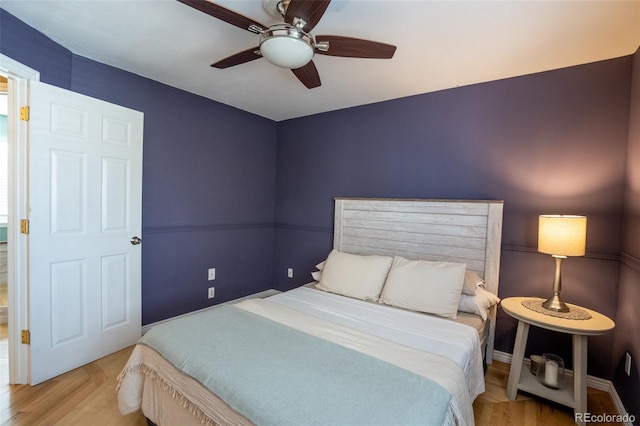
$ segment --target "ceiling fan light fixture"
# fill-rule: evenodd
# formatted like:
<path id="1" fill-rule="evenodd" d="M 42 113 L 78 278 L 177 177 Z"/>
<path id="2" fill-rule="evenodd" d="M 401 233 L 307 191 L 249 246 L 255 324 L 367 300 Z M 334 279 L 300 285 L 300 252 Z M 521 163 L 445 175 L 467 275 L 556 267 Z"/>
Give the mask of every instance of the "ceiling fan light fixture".
<path id="1" fill-rule="evenodd" d="M 300 68 L 310 62 L 314 55 L 314 42 L 312 37 L 303 31 L 297 28 L 287 24 L 279 24 L 272 26 L 261 34 L 260 43 L 260 49 L 261 55 L 271 63 L 277 66 L 290 69 L 295 69 Z"/>

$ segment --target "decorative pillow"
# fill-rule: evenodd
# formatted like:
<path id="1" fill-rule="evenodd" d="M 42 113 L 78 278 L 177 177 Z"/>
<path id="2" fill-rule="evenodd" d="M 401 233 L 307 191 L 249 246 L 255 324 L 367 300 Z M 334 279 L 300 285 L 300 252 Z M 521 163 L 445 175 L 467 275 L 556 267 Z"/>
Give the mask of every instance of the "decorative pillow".
<path id="1" fill-rule="evenodd" d="M 476 273 L 474 271 L 466 270 L 465 273 L 464 285 L 462 291 L 464 294 L 471 295 L 476 295 L 476 288 L 484 284 L 484 280 Z"/>
<path id="2" fill-rule="evenodd" d="M 464 276 L 466 268 L 466 264 L 447 262 L 438 262 L 419 260 L 409 260 L 396 256 L 394 260 L 380 297 L 380 302 L 386 304 L 412 310 L 434 314 L 445 317 L 453 318 L 457 317 L 458 305 L 464 281 Z"/>
<path id="3" fill-rule="evenodd" d="M 485 320 L 487 319 L 487 315 L 486 310 L 492 306 L 500 302 L 500 299 L 492 293 L 480 287 L 477 287 L 475 296 L 471 296 L 466 294 L 462 294 L 458 304 L 458 311 L 472 313 L 479 315 Z"/>
<path id="4" fill-rule="evenodd" d="M 333 250 L 324 263 L 320 280 L 316 287 L 322 290 L 358 299 L 377 301 L 392 263 L 392 257 L 373 255 L 365 256 L 346 253 Z"/>

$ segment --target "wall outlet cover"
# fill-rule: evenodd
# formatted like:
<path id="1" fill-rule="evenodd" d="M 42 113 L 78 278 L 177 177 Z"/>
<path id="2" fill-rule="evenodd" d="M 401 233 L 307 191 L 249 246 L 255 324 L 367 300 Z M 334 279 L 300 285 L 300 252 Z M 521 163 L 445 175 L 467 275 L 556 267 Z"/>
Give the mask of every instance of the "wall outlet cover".
<path id="1" fill-rule="evenodd" d="M 209 287 L 208 290 L 208 299 L 213 299 L 215 296 L 215 287 Z"/>
<path id="2" fill-rule="evenodd" d="M 626 372 L 627 376 L 630 376 L 631 372 L 631 363 L 632 361 L 631 356 L 629 352 L 626 352 L 625 363 L 625 374 Z"/>

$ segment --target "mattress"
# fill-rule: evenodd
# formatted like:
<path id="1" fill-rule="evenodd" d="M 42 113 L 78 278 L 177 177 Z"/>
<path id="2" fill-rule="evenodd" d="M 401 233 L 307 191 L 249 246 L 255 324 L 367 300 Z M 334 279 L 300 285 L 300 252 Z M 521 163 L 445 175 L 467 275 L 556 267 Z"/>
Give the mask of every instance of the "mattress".
<path id="1" fill-rule="evenodd" d="M 449 318 L 437 317 L 437 318 L 448 321 L 453 321 L 457 323 L 469 326 L 475 329 L 478 333 L 481 345 L 484 348 L 487 342 L 489 332 L 488 328 L 489 324 L 489 320 L 484 320 L 478 315 L 466 312 L 458 312 L 456 318 Z M 311 282 L 301 287 L 324 293 L 324 291 L 315 288 L 316 282 Z M 396 307 L 391 308 L 393 309 L 410 312 L 416 315 L 435 316 L 430 314 L 412 311 Z M 364 303 L 369 303 L 375 305 L 379 305 L 379 303 L 368 301 L 358 301 Z M 486 317 L 490 319 L 490 309 L 487 309 L 486 313 L 487 313 Z M 286 293 L 291 294 L 295 289 Z"/>
<path id="2" fill-rule="evenodd" d="M 423 362 L 408 361 L 402 358 L 412 358 L 412 350 L 440 352 L 432 357 L 451 358 L 462 372 L 464 384 L 451 384 L 448 377 L 439 377 L 444 385 L 450 387 L 452 394 L 457 392 L 462 408 L 454 422 L 461 424 L 473 424 L 472 400 L 485 389 L 481 366 L 480 341 L 477 332 L 468 333 L 469 327 L 461 324 L 442 325 L 453 322 L 395 309 L 380 305 L 365 303 L 307 288 L 300 288 L 268 298 L 265 302 L 267 308 L 282 307 L 275 310 L 277 317 L 279 310 L 298 312 L 305 321 L 294 320 L 293 328 L 308 321 L 312 325 L 303 330 L 307 333 L 325 333 L 328 328 L 354 329 L 353 333 L 369 336 L 375 344 L 369 344 L 370 350 L 380 351 L 379 347 L 390 345 L 386 356 L 391 354 L 389 361 L 408 369 L 430 368 Z M 138 344 L 120 378 L 119 402 L 122 413 L 134 411 L 140 408 L 149 419 L 158 424 L 252 424 L 248 419 L 228 406 L 225 402 L 194 379 L 185 375 L 151 348 Z M 468 350 L 461 350 L 458 342 L 451 342 L 451 336 L 457 333 L 466 335 Z M 472 316 L 465 318 L 459 316 L 457 322 L 470 321 L 477 324 L 478 320 Z M 435 337 L 425 336 L 425 329 L 435 330 Z M 397 355 L 408 350 L 410 356 L 404 357 Z M 361 351 L 362 342 L 357 342 L 354 346 Z M 444 363 L 441 368 L 431 368 L 446 370 Z M 461 390 L 468 394 L 460 396 Z M 372 356 L 380 356 L 376 351 Z"/>

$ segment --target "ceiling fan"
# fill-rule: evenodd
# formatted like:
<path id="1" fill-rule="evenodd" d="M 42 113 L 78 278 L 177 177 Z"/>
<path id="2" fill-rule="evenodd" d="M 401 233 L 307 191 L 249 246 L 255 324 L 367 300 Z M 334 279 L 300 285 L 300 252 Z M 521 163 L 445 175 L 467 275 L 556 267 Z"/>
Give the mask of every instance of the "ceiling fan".
<path id="1" fill-rule="evenodd" d="M 327 35 L 314 36 L 310 33 L 319 21 L 332 0 L 263 0 L 263 4 L 269 13 L 284 18 L 284 22 L 268 26 L 259 23 L 249 18 L 206 0 L 177 0 L 187 5 L 230 24 L 259 35 L 259 45 L 227 57 L 210 66 L 221 69 L 245 63 L 263 57 L 276 66 L 291 69 L 293 73 L 307 88 L 312 89 L 321 85 L 319 74 L 312 60 L 315 53 L 331 56 L 355 58 L 391 59 L 397 48 L 392 45 L 348 37 Z"/>

